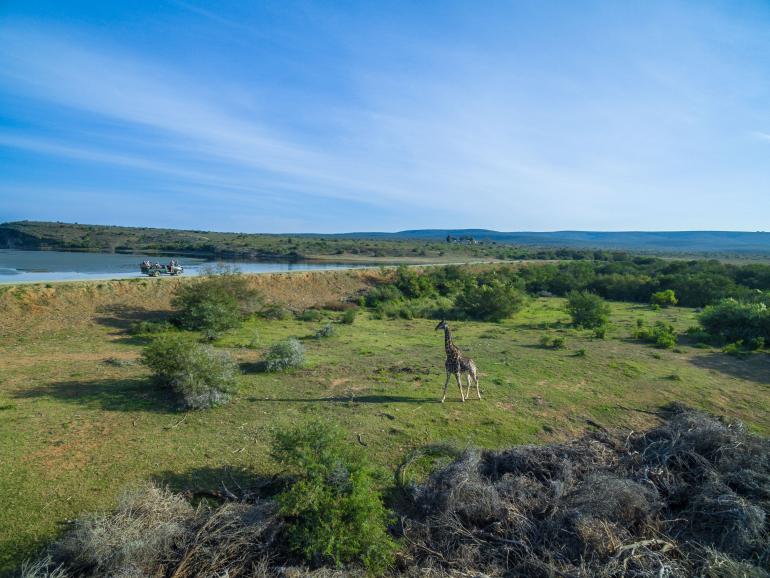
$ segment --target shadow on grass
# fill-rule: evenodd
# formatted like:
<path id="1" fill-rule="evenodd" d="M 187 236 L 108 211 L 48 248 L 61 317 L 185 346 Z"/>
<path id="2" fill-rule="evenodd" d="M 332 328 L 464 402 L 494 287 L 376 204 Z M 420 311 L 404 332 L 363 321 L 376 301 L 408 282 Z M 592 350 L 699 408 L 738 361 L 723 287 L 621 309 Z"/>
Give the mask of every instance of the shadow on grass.
<path id="1" fill-rule="evenodd" d="M 112 334 L 119 336 L 118 342 L 135 345 L 141 345 L 145 344 L 149 341 L 146 336 L 132 335 L 130 333 L 132 324 L 143 321 L 161 322 L 169 320 L 169 312 L 157 310 L 140 309 L 119 305 L 101 307 L 99 311 L 100 315 L 94 319 L 95 322 L 106 327 L 118 330 Z"/>
<path id="2" fill-rule="evenodd" d="M 19 399 L 42 398 L 50 398 L 87 407 L 112 411 L 147 411 L 159 413 L 173 413 L 177 411 L 178 404 L 172 394 L 155 385 L 149 378 L 143 379 L 111 379 L 86 382 L 80 381 L 69 381 L 59 382 L 19 392 L 14 396 Z"/>
<path id="3" fill-rule="evenodd" d="M 750 354 L 746 357 L 740 358 L 720 353 L 713 353 L 705 355 L 696 355 L 690 360 L 693 365 L 702 368 L 716 371 L 734 377 L 762 384 L 770 384 L 770 354 L 760 352 Z"/>
<path id="4" fill-rule="evenodd" d="M 262 398 L 250 397 L 245 399 L 251 402 L 268 402 L 272 403 L 291 402 L 307 402 L 314 403 L 321 402 L 344 403 L 369 403 L 373 404 L 388 403 L 413 403 L 417 404 L 428 403 L 440 403 L 440 399 L 436 398 L 413 397 L 393 395 L 354 395 L 352 396 L 338 396 L 318 398 Z"/>
<path id="5" fill-rule="evenodd" d="M 246 374 L 259 373 L 266 373 L 266 361 L 256 361 L 254 362 L 241 362 L 239 365 L 241 372 Z"/>
<path id="6" fill-rule="evenodd" d="M 278 493 L 288 479 L 280 475 L 270 476 L 262 475 L 248 468 L 233 466 L 210 467 L 206 466 L 192 469 L 181 472 L 171 471 L 164 471 L 152 476 L 152 480 L 162 485 L 168 486 L 174 491 L 183 493 L 192 498 L 215 499 L 224 499 L 231 498 L 231 493 L 239 498 L 250 496 L 267 497 Z"/>

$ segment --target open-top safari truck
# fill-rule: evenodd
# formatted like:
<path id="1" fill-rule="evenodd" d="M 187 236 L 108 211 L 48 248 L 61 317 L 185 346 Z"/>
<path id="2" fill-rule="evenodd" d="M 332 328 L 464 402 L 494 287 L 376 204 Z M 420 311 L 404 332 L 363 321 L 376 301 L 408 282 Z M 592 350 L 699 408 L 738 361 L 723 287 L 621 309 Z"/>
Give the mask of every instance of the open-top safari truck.
<path id="1" fill-rule="evenodd" d="M 163 275 L 169 275 L 174 276 L 182 274 L 184 270 L 183 266 L 179 265 L 176 260 L 172 259 L 168 264 L 153 263 L 148 260 L 146 260 L 140 264 L 140 269 L 142 273 L 152 277 L 155 277 Z"/>

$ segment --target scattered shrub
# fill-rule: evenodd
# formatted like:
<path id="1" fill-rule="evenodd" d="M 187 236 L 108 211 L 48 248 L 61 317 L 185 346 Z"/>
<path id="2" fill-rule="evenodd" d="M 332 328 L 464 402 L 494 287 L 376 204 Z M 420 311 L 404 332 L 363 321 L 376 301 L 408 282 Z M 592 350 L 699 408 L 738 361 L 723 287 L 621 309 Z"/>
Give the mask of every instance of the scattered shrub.
<path id="1" fill-rule="evenodd" d="M 259 312 L 260 316 L 266 319 L 277 320 L 284 320 L 291 319 L 293 315 L 292 311 L 279 305 L 272 304 L 264 307 Z"/>
<path id="2" fill-rule="evenodd" d="M 238 326 L 245 317 L 257 311 L 261 304 L 260 294 L 250 286 L 247 278 L 232 270 L 224 269 L 217 272 L 213 272 L 202 279 L 180 285 L 172 301 L 172 305 L 177 311 L 175 317 L 178 324 L 185 329 L 205 331 L 210 338 L 221 332 Z"/>
<path id="3" fill-rule="evenodd" d="M 315 332 L 314 338 L 319 339 L 329 337 L 331 337 L 335 332 L 334 326 L 330 323 L 326 323 L 325 325 Z"/>
<path id="4" fill-rule="evenodd" d="M 173 325 L 167 321 L 145 321 L 132 322 L 129 328 L 129 334 L 136 335 L 153 334 L 166 332 L 175 329 Z"/>
<path id="5" fill-rule="evenodd" d="M 610 311 L 609 305 L 600 297 L 587 291 L 577 291 L 573 290 L 568 293 L 567 310 L 572 318 L 573 323 L 578 327 L 595 328 L 604 325 L 608 322 Z"/>
<path id="6" fill-rule="evenodd" d="M 667 290 L 656 292 L 652 294 L 651 299 L 651 304 L 656 305 L 660 307 L 666 307 L 673 306 L 677 305 L 678 301 L 673 290 L 667 288 Z"/>
<path id="7" fill-rule="evenodd" d="M 276 436 L 273 449 L 274 456 L 281 464 L 295 469 L 297 480 L 278 497 L 281 513 L 287 517 L 287 535 L 290 548 L 310 562 L 329 562 L 339 567 L 354 562 L 362 563 L 369 571 L 380 572 L 392 563 L 396 544 L 386 531 L 392 516 L 383 506 L 381 495 L 377 490 L 375 472 L 359 449 L 348 442 L 340 430 L 333 425 L 317 422 L 295 430 L 282 432 Z"/>
<path id="8" fill-rule="evenodd" d="M 586 355 L 586 350 L 583 348 L 576 350 L 574 354 L 575 357 L 585 357 Z"/>
<path id="9" fill-rule="evenodd" d="M 677 337 L 673 326 L 664 322 L 659 320 L 653 326 L 640 325 L 634 332 L 634 337 L 647 343 L 651 343 L 660 348 L 667 349 L 671 349 L 675 347 L 677 342 Z"/>
<path id="10" fill-rule="evenodd" d="M 291 338 L 284 341 L 278 342 L 271 347 L 265 359 L 265 369 L 270 372 L 283 371 L 290 369 L 302 367 L 305 362 L 305 354 L 304 347 L 297 339 Z"/>
<path id="11" fill-rule="evenodd" d="M 198 344 L 181 335 L 167 334 L 158 337 L 143 350 L 142 362 L 154 372 L 157 381 L 162 385 L 171 389 L 179 398 L 184 409 L 202 409 L 209 408 L 227 403 L 235 389 L 238 367 L 226 352 L 219 352 L 208 346 Z"/>
<path id="12" fill-rule="evenodd" d="M 606 325 L 601 325 L 593 329 L 593 334 L 594 338 L 599 339 L 605 339 L 608 330 L 608 326 Z"/>
<path id="13" fill-rule="evenodd" d="M 322 320 L 324 316 L 323 316 L 322 312 L 316 309 L 307 309 L 300 313 L 296 318 L 302 321 L 315 322 Z"/>
<path id="14" fill-rule="evenodd" d="M 557 336 L 543 335 L 540 340 L 541 346 L 548 349 L 562 349 L 566 347 L 566 338 L 562 336 Z"/>
<path id="15" fill-rule="evenodd" d="M 349 325 L 354 323 L 357 315 L 357 311 L 353 308 L 345 310 L 340 321 L 344 324 L 348 324 Z"/>
<path id="16" fill-rule="evenodd" d="M 525 302 L 525 297 L 522 291 L 509 284 L 496 280 L 488 284 L 479 285 L 473 284 L 466 286 L 464 290 L 457 295 L 455 303 L 456 309 L 460 316 L 471 319 L 486 321 L 498 321 L 507 318 L 521 310 Z"/>

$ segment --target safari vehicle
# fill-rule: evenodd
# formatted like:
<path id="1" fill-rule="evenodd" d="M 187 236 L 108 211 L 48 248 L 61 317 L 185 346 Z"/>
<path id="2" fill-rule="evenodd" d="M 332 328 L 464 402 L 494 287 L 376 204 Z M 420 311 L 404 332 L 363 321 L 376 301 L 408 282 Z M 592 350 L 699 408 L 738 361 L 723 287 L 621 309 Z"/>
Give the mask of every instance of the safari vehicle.
<path id="1" fill-rule="evenodd" d="M 184 270 L 183 266 L 179 265 L 176 260 L 172 259 L 168 264 L 153 263 L 148 260 L 146 260 L 140 264 L 140 269 L 142 273 L 152 277 L 155 277 L 163 275 L 177 276 L 182 274 Z"/>

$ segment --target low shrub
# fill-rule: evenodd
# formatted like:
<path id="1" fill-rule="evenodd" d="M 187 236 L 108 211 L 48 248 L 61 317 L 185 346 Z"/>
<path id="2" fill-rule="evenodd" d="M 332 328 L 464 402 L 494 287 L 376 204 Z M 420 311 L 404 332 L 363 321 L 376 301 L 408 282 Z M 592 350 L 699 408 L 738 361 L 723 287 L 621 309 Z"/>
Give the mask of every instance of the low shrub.
<path id="1" fill-rule="evenodd" d="M 654 325 L 650 326 L 643 325 L 637 327 L 633 334 L 635 338 L 645 342 L 654 344 L 657 347 L 665 349 L 671 349 L 675 347 L 677 343 L 677 337 L 673 326 L 662 321 L 657 321 Z"/>
<path id="2" fill-rule="evenodd" d="M 388 302 L 397 301 L 403 299 L 403 295 L 399 289 L 394 285 L 388 284 L 374 287 L 365 295 L 365 304 L 369 307 L 377 307 L 379 304 Z"/>
<path id="3" fill-rule="evenodd" d="M 566 338 L 562 336 L 543 335 L 540 340 L 541 346 L 548 349 L 564 349 L 566 346 Z"/>
<path id="4" fill-rule="evenodd" d="M 226 352 L 216 351 L 211 347 L 198 344 L 181 335 L 167 334 L 158 337 L 145 348 L 142 355 L 142 362 L 154 372 L 157 381 L 163 386 L 170 388 L 176 395 L 185 409 L 205 409 L 227 403 L 235 389 L 236 381 L 239 370 L 237 365 Z"/>
<path id="5" fill-rule="evenodd" d="M 129 333 L 132 335 L 156 334 L 170 331 L 175 329 L 174 325 L 167 321 L 144 321 L 132 322 L 129 328 Z"/>
<path id="6" fill-rule="evenodd" d="M 370 465 L 362 451 L 347 441 L 341 430 L 330 424 L 316 422 L 294 430 L 281 432 L 276 435 L 273 447 L 273 455 L 278 462 L 293 469 L 297 477 L 295 482 L 278 496 L 281 514 L 286 517 L 288 545 L 296 553 L 312 563 L 325 562 L 340 567 L 345 564 L 360 563 L 372 573 L 384 571 L 393 561 L 397 545 L 386 530 L 393 516 L 383 505 L 381 495 L 377 488 L 376 470 Z"/>
<path id="7" fill-rule="evenodd" d="M 605 339 L 607 334 L 608 329 L 608 325 L 601 325 L 593 329 L 593 334 L 594 338 L 599 339 Z"/>
<path id="8" fill-rule="evenodd" d="M 346 309 L 341 318 L 341 323 L 350 325 L 354 323 L 357 315 L 356 309 Z"/>
<path id="9" fill-rule="evenodd" d="M 265 319 L 276 320 L 287 320 L 293 317 L 292 311 L 279 305 L 272 304 L 264 307 L 260 310 L 259 315 Z"/>
<path id="10" fill-rule="evenodd" d="M 265 370 L 271 372 L 284 371 L 290 369 L 302 367 L 305 362 L 305 354 L 304 347 L 297 339 L 291 338 L 284 341 L 278 342 L 271 347 L 265 359 Z"/>
<path id="11" fill-rule="evenodd" d="M 326 323 L 326 324 L 314 333 L 314 338 L 319 339 L 333 336 L 335 332 L 334 326 L 330 323 Z"/>
<path id="12" fill-rule="evenodd" d="M 567 310 L 572 318 L 572 322 L 578 327 L 595 328 L 606 325 L 609 319 L 610 311 L 609 305 L 599 296 L 587 291 L 579 291 L 573 290 L 568 293 L 567 298 Z"/>
<path id="13" fill-rule="evenodd" d="M 320 310 L 314 309 L 307 309 L 298 315 L 297 314 L 297 319 L 308 322 L 317 322 L 322 320 L 324 316 Z"/>

